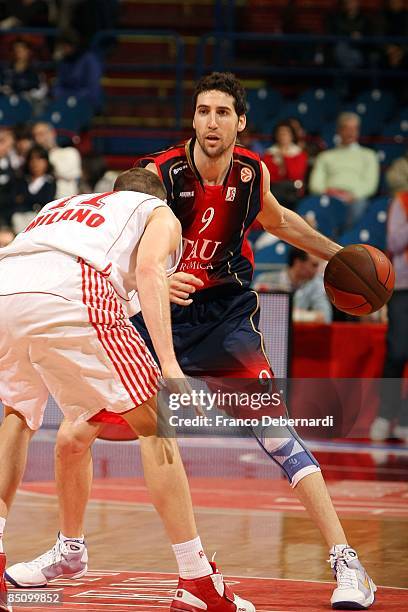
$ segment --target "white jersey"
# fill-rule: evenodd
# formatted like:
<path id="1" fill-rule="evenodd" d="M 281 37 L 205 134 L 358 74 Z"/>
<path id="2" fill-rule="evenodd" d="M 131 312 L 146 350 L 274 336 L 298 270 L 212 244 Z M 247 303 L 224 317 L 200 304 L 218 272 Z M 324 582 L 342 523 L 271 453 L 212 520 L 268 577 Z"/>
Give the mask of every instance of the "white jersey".
<path id="1" fill-rule="evenodd" d="M 156 207 L 168 206 L 165 202 L 153 196 L 132 191 L 118 191 L 114 192 L 80 195 L 56 200 L 46 205 L 24 231 L 17 235 L 11 244 L 0 250 L 0 259 L 9 256 L 55 251 L 79 258 L 101 273 L 111 282 L 120 298 L 127 304 L 129 315 L 135 314 L 139 309 L 136 293 L 135 267 L 137 247 L 145 228 L 149 216 Z M 173 273 L 177 267 L 181 254 L 181 244 L 178 251 L 168 258 L 167 274 Z"/>

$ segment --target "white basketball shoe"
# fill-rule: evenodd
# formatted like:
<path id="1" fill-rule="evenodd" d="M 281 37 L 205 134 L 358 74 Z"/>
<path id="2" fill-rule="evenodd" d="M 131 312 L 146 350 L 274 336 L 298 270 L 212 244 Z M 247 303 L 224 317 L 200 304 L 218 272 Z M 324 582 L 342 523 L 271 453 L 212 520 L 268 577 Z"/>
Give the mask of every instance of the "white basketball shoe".
<path id="1" fill-rule="evenodd" d="M 47 585 L 49 581 L 58 578 L 66 578 L 77 579 L 86 574 L 88 567 L 87 565 L 88 559 L 86 544 L 79 540 L 71 539 L 62 541 L 58 535 L 57 541 L 53 548 L 30 562 L 24 562 L 16 564 L 6 569 L 5 576 L 8 581 L 17 587 L 24 587 L 28 588 L 43 587 Z"/>

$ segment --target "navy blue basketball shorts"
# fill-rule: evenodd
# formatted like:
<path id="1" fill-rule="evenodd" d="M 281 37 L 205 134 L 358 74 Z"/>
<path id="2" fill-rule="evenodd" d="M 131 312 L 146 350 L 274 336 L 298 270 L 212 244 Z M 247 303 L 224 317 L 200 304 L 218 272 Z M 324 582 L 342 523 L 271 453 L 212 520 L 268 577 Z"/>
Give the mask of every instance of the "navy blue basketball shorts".
<path id="1" fill-rule="evenodd" d="M 255 291 L 247 289 L 237 289 L 211 288 L 192 295 L 193 303 L 189 306 L 172 305 L 172 320 L 173 340 L 177 359 L 184 373 L 193 377 L 205 376 L 243 378 L 270 378 L 273 374 L 264 347 L 262 333 L 258 330 L 260 313 L 258 296 Z M 131 319 L 154 356 L 154 350 L 141 313 Z"/>

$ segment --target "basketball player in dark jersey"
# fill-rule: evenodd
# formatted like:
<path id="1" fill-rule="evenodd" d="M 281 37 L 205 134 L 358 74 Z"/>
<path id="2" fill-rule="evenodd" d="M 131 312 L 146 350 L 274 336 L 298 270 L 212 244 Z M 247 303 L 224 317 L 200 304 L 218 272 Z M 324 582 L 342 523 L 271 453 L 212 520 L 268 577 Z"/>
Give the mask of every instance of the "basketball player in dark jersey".
<path id="1" fill-rule="evenodd" d="M 282 240 L 326 260 L 330 259 L 341 247 L 317 232 L 294 212 L 281 206 L 270 192 L 269 172 L 257 155 L 236 144 L 238 134 L 245 129 L 246 121 L 245 91 L 233 75 L 226 73 L 215 73 L 199 81 L 194 96 L 194 121 L 195 137 L 185 144 L 147 157 L 138 163 L 158 174 L 165 184 L 168 203 L 182 224 L 184 251 L 178 270 L 170 280 L 173 339 L 177 358 L 184 372 L 193 376 L 202 376 L 267 378 L 274 376 L 263 348 L 262 336 L 258 328 L 259 308 L 257 293 L 250 289 L 253 267 L 253 256 L 245 235 L 256 218 L 267 231 Z M 338 583 L 330 600 L 335 609 L 368 608 L 374 601 L 375 586 L 360 563 L 355 550 L 351 548 L 332 504 L 317 461 L 292 429 L 288 427 L 283 438 L 258 437 L 258 441 L 270 458 L 280 465 L 291 485 L 328 544 L 331 564 Z M 95 437 L 87 439 L 65 422 L 57 447 L 61 474 L 72 472 L 72 463 L 63 449 L 75 447 L 83 454 L 82 462 L 77 462 L 87 473 L 90 465 L 89 447 Z M 61 529 L 65 535 L 79 537 L 82 533 L 82 520 L 87 499 L 73 509 L 68 485 L 64 486 L 61 499 L 63 522 Z M 141 315 L 134 318 L 135 325 L 150 347 L 150 342 Z"/>

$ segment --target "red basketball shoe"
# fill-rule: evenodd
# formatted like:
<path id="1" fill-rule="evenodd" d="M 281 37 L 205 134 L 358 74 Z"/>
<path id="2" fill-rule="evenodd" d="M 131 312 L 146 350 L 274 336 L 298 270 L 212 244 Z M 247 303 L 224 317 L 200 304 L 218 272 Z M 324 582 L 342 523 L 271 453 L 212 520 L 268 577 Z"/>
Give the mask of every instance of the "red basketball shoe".
<path id="1" fill-rule="evenodd" d="M 12 612 L 12 607 L 8 606 L 7 599 L 7 588 L 5 579 L 4 574 L 6 566 L 6 557 L 4 553 L 0 553 L 0 611 L 5 612 Z"/>
<path id="2" fill-rule="evenodd" d="M 211 612 L 256 612 L 254 605 L 250 602 L 242 599 L 233 593 L 229 586 L 225 584 L 222 574 L 218 572 L 215 563 L 211 562 L 213 570 L 213 574 L 193 580 L 180 578 L 175 596 L 171 605 L 170 612 L 200 612 L 204 610 Z"/>

